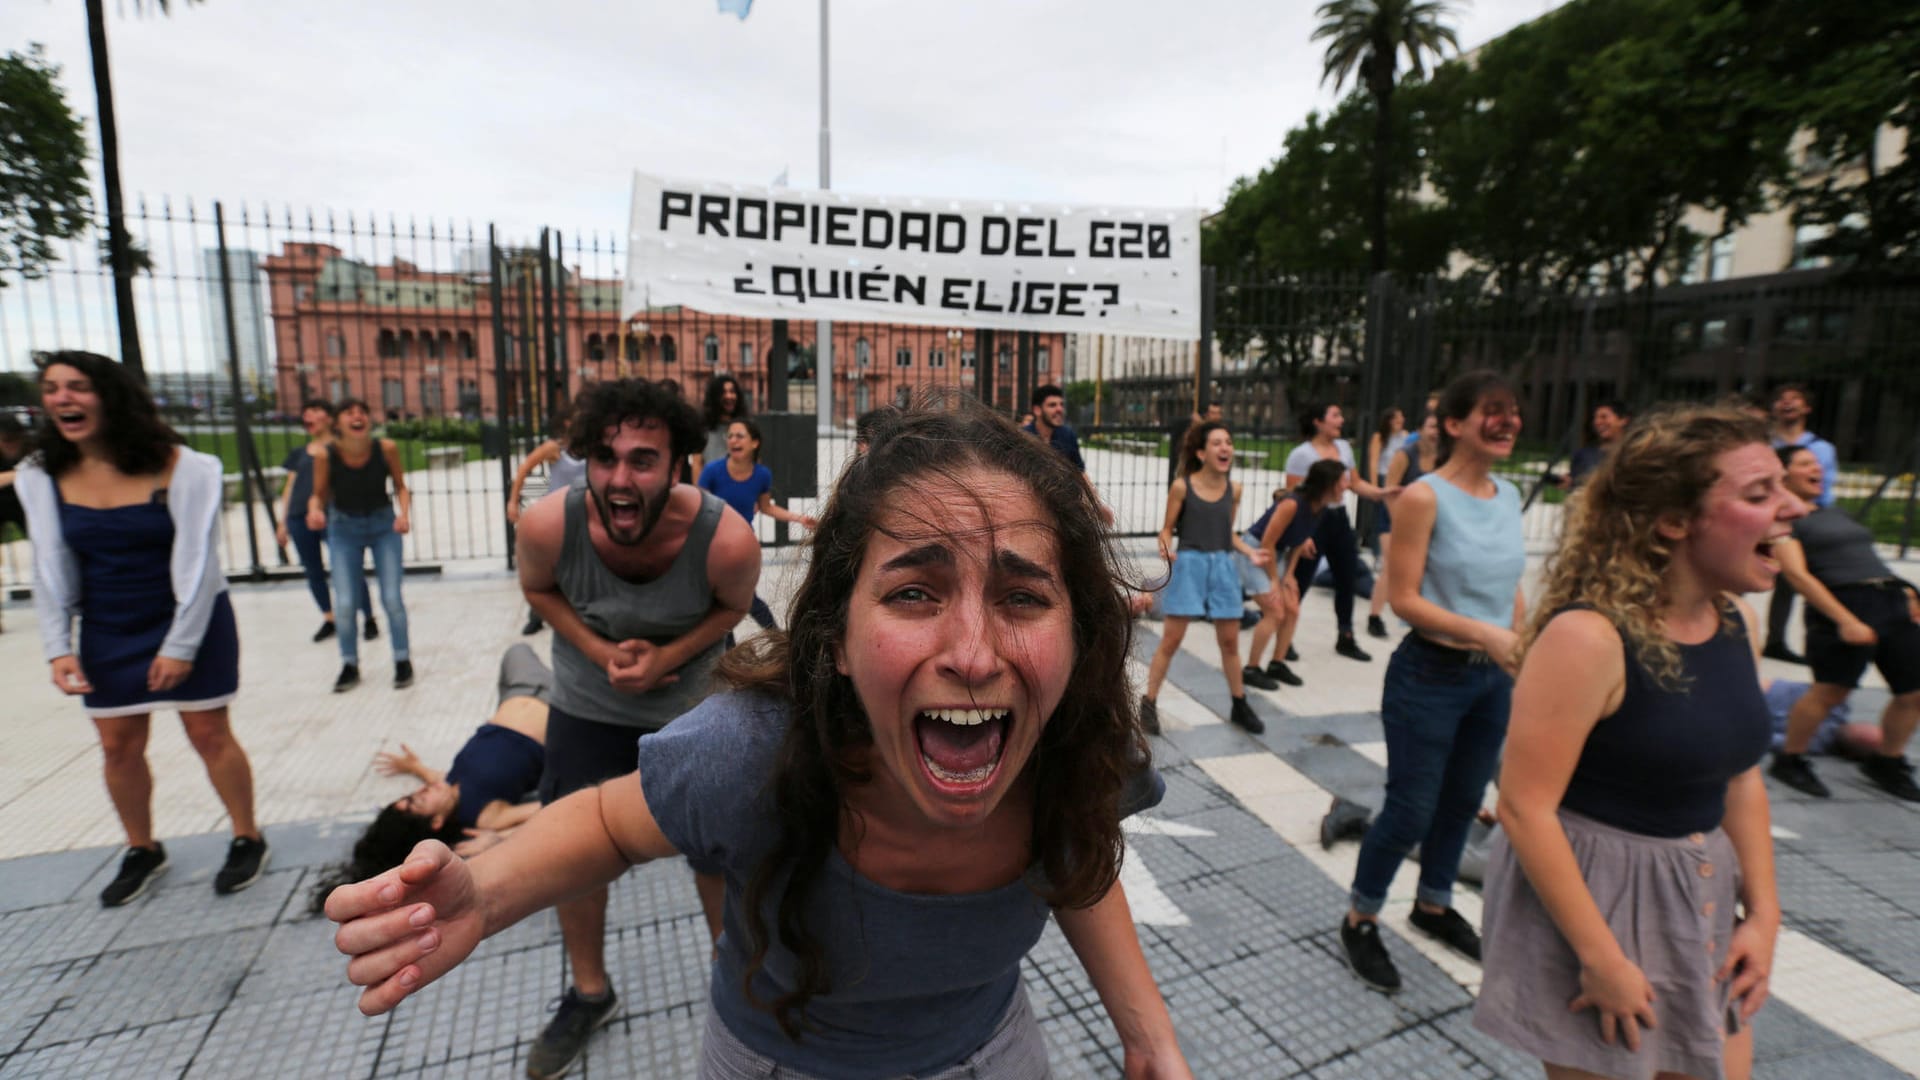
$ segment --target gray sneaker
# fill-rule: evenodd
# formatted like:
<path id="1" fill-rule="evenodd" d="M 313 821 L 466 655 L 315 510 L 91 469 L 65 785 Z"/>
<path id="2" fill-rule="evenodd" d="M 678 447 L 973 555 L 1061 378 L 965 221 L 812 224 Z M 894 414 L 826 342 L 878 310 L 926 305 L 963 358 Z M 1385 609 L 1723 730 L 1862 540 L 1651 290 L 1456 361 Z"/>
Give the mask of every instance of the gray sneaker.
<path id="1" fill-rule="evenodd" d="M 609 988 L 604 999 L 596 1002 L 584 999 L 577 989 L 570 986 L 560 1001 L 554 1016 L 543 1030 L 529 1052 L 526 1073 L 531 1080 L 550 1080 L 564 1075 L 580 1057 L 593 1033 L 612 1019 L 618 996 Z"/>

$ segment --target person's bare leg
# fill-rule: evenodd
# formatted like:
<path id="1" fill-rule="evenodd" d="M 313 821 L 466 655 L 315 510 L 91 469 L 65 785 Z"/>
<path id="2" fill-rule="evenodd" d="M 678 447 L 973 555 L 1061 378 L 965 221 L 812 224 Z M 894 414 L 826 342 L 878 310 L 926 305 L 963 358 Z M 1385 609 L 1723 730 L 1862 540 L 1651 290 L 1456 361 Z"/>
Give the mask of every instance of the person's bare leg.
<path id="1" fill-rule="evenodd" d="M 1239 623 L 1237 619 L 1214 621 L 1214 628 L 1221 654 L 1222 663 L 1232 698 L 1239 698 L 1245 696 L 1245 691 L 1238 651 Z"/>
<path id="2" fill-rule="evenodd" d="M 1724 1044 L 1723 1057 L 1723 1069 L 1726 1080 L 1749 1080 L 1752 1070 L 1754 1052 L 1753 1047 L 1753 1029 L 1750 1025 L 1744 1026 L 1738 1034 L 1728 1036 Z M 1662 1073 L 1661 1077 L 1678 1076 L 1678 1074 Z"/>
<path id="3" fill-rule="evenodd" d="M 1391 533 L 1383 533 L 1378 536 L 1379 550 L 1375 580 L 1370 601 L 1370 617 L 1381 617 L 1384 610 L 1387 596 L 1387 573 L 1391 543 Z"/>
<path id="4" fill-rule="evenodd" d="M 109 795 L 126 834 L 129 846 L 150 848 L 153 843 L 151 810 L 152 778 L 145 756 L 150 724 L 149 713 L 127 716 L 94 718 L 103 753 L 104 776 Z"/>
<path id="5" fill-rule="evenodd" d="M 1892 698 L 1883 713 L 1881 720 L 1882 737 L 1878 753 L 1892 757 L 1902 756 L 1920 721 L 1920 691 L 1911 691 Z"/>
<path id="6" fill-rule="evenodd" d="M 1298 625 L 1300 612 L 1298 601 L 1285 603 L 1285 610 L 1279 626 L 1276 632 L 1273 659 L 1281 659 L 1285 657 L 1293 639 Z"/>
<path id="7" fill-rule="evenodd" d="M 1789 711 L 1782 752 L 1790 754 L 1805 754 L 1820 725 L 1833 709 L 1845 700 L 1851 692 L 1849 688 L 1833 684 L 1815 683 L 1794 704 Z"/>
<path id="8" fill-rule="evenodd" d="M 555 906 L 574 986 L 587 997 L 598 997 L 610 989 L 605 964 L 605 947 L 604 938 L 608 889 L 604 886 Z"/>
<path id="9" fill-rule="evenodd" d="M 1167 616 L 1164 621 L 1161 641 L 1150 663 L 1145 696 L 1148 700 L 1157 700 L 1157 696 L 1173 657 L 1178 650 L 1190 620 L 1183 617 Z"/>
<path id="10" fill-rule="evenodd" d="M 249 760 L 232 734 L 228 709 L 222 707 L 214 710 L 182 712 L 181 717 L 188 739 L 203 761 L 210 780 L 227 811 L 236 837 L 258 838 L 259 834 L 255 817 L 254 792 Z"/>
<path id="11" fill-rule="evenodd" d="M 1262 666 L 1261 657 L 1270 644 L 1277 631 L 1282 614 L 1280 602 L 1276 590 L 1255 597 L 1256 603 L 1263 616 L 1252 630 L 1250 651 L 1245 665 L 1257 668 Z"/>

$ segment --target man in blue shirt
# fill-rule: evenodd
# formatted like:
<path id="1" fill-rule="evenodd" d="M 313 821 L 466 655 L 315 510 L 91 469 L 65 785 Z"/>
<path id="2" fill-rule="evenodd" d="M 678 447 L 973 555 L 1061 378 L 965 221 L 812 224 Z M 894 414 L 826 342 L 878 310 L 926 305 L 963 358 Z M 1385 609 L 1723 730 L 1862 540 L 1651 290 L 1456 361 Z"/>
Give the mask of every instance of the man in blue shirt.
<path id="1" fill-rule="evenodd" d="M 1789 446 L 1804 446 L 1812 452 L 1821 465 L 1823 478 L 1822 490 L 1816 500 L 1820 508 L 1831 507 L 1835 501 L 1839 475 L 1837 452 L 1833 444 L 1811 433 L 1806 422 L 1811 410 L 1812 395 L 1803 384 L 1787 383 L 1774 389 L 1770 409 L 1772 446 L 1777 449 Z M 1768 633 L 1763 655 L 1787 662 L 1804 664 L 1806 660 L 1787 645 L 1786 630 L 1790 617 L 1794 593 L 1783 577 L 1777 581 L 1769 606 Z"/>
<path id="2" fill-rule="evenodd" d="M 1065 406 L 1063 389 L 1056 384 L 1042 384 L 1034 390 L 1031 399 L 1031 418 L 1022 430 L 1046 441 L 1079 471 L 1089 490 L 1099 502 L 1097 491 L 1087 474 L 1085 462 L 1080 450 L 1076 433 L 1065 422 Z M 1112 524 L 1112 512 L 1104 503 L 1098 503 L 1108 524 Z"/>

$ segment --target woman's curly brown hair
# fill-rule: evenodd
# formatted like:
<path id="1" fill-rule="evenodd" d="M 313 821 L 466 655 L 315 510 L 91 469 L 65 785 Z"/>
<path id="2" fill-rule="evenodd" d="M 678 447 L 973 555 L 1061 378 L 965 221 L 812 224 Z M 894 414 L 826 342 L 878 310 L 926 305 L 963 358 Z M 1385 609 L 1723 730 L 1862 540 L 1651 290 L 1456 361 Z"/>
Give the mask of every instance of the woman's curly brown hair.
<path id="1" fill-rule="evenodd" d="M 1672 545 L 1655 527 L 1663 520 L 1694 518 L 1702 508 L 1705 496 L 1719 478 L 1714 462 L 1722 453 L 1769 439 L 1764 423 L 1740 412 L 1720 406 L 1682 406 L 1655 411 L 1635 420 L 1612 452 L 1569 501 L 1562 540 L 1546 565 L 1544 590 L 1521 645 L 1528 649 L 1549 620 L 1572 604 L 1587 605 L 1613 622 L 1638 660 L 1663 688 L 1679 689 L 1683 682 L 1678 649 L 1661 630 L 1661 613 L 1670 599 L 1665 574 L 1672 558 Z M 1737 623 L 1729 622 L 1726 630 L 1738 633 Z"/>
<path id="2" fill-rule="evenodd" d="M 745 976 L 749 1000 L 773 1013 L 790 1038 L 800 1038 L 808 1000 L 832 990 L 822 945 L 805 918 L 807 897 L 818 881 L 841 831 L 847 790 L 871 778 L 857 764 L 874 738 L 851 681 L 837 670 L 834 651 L 846 634 L 849 603 L 869 542 L 902 493 L 941 479 L 965 488 L 963 473 L 983 468 L 1020 479 L 1049 513 L 1072 615 L 1074 663 L 1069 692 L 1049 719 L 1027 767 L 1033 786 L 1032 857 L 1043 899 L 1053 907 L 1090 907 L 1117 881 L 1123 850 L 1119 809 L 1122 785 L 1149 757 L 1125 671 L 1133 633 L 1121 587 L 1125 579 L 1104 532 L 1098 505 L 1078 472 L 1049 447 L 970 398 L 936 394 L 875 421 L 867 453 L 850 458 L 814 531 L 807 573 L 791 605 L 790 632 L 767 632 L 723 658 L 719 680 L 735 689 L 763 693 L 788 704 L 791 719 L 769 785 L 780 819 L 779 839 L 748 880 L 743 911 L 751 957 Z M 797 984 L 769 1003 L 752 986 L 776 937 L 797 959 Z M 950 526 L 924 520 L 926 531 L 950 536 Z M 777 926 L 771 933 L 763 913 L 776 904 Z"/>

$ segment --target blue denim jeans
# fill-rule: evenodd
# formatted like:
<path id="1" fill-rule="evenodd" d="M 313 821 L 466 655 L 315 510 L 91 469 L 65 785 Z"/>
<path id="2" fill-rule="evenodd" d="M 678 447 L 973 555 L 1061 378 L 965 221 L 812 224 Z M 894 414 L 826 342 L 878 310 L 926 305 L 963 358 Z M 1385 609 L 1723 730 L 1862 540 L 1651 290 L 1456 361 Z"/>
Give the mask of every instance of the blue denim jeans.
<path id="1" fill-rule="evenodd" d="M 1363 915 L 1377 914 L 1383 907 L 1393 878 L 1409 851 L 1420 846 L 1419 901 L 1448 907 L 1469 830 L 1497 767 L 1508 721 L 1513 680 L 1495 663 L 1466 661 L 1464 653 L 1439 647 L 1414 634 L 1407 635 L 1390 659 L 1383 688 L 1382 715 L 1388 754 L 1385 804 L 1363 840 L 1351 892 L 1353 909 Z"/>
<path id="2" fill-rule="evenodd" d="M 307 528 L 303 516 L 290 516 L 285 523 L 289 539 L 295 550 L 304 571 L 307 584 L 322 614 L 330 614 L 333 608 L 329 575 L 323 557 L 323 551 L 327 541 L 327 533 L 324 529 L 316 532 Z M 366 610 L 370 605 L 363 574 L 356 600 L 357 609 Z"/>
<path id="3" fill-rule="evenodd" d="M 363 561 L 365 551 L 371 550 L 394 661 L 409 660 L 407 617 L 402 597 L 402 536 L 393 530 L 395 515 L 391 507 L 368 515 L 352 515 L 335 510 L 330 513 L 327 532 L 337 621 L 341 628 L 337 638 L 343 664 L 358 664 L 358 635 L 353 632 L 359 605 L 367 595 Z"/>

